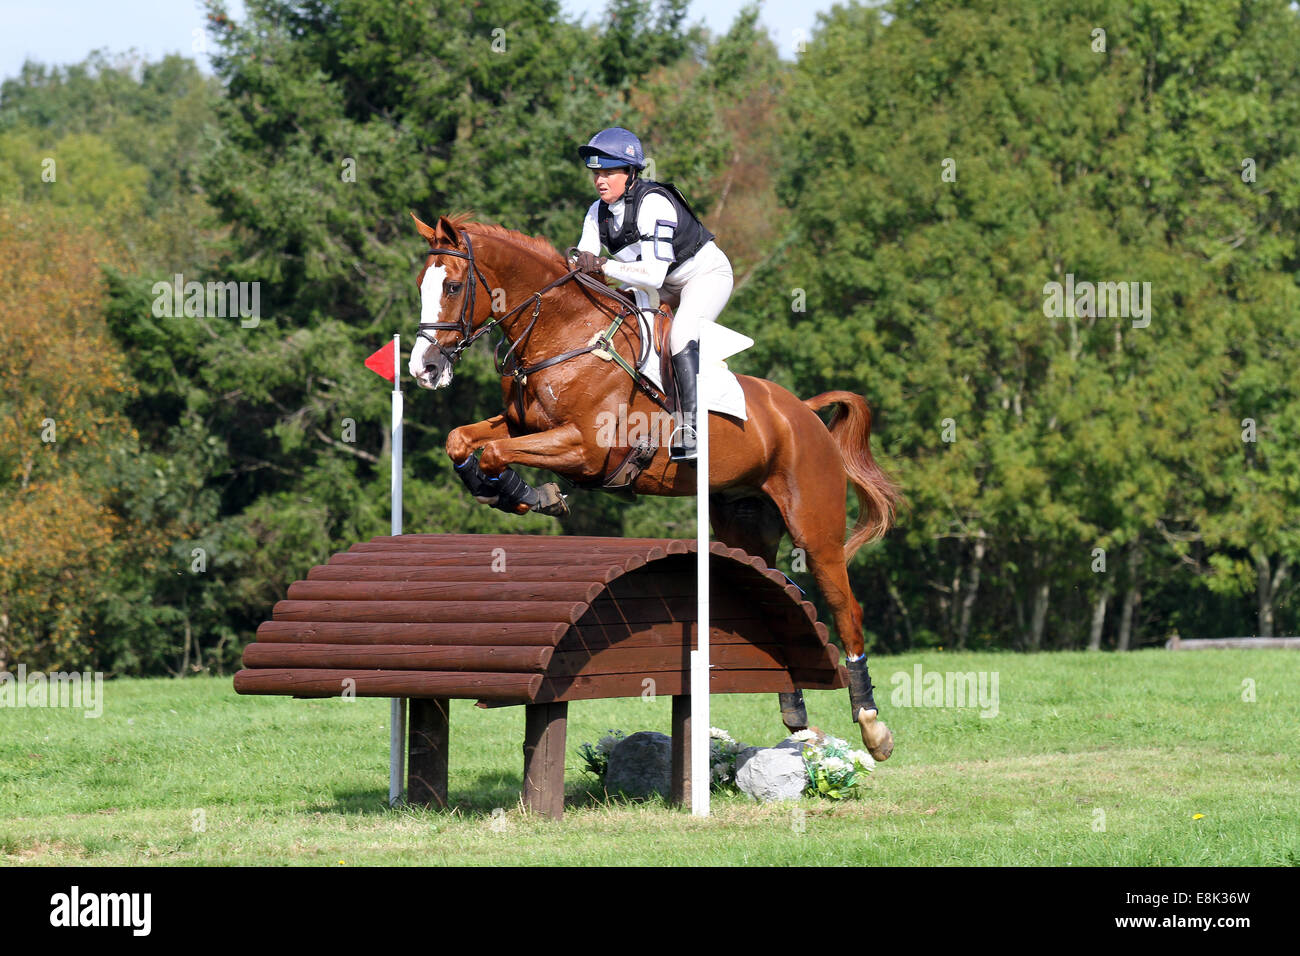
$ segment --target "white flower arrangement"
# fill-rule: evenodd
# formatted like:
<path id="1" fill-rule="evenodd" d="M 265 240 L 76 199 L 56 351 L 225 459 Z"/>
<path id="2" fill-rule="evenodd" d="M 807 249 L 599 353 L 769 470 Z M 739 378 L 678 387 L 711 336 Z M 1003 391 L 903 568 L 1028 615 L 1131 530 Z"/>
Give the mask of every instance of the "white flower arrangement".
<path id="1" fill-rule="evenodd" d="M 583 743 L 579 748 L 579 754 L 585 764 L 584 769 L 603 781 L 608 768 L 609 757 L 614 747 L 626 737 L 621 730 L 610 730 L 594 746 L 589 743 Z"/>
<path id="2" fill-rule="evenodd" d="M 860 750 L 852 750 L 848 752 L 847 757 L 853 764 L 858 766 L 868 773 L 873 772 L 875 765 L 875 760 L 868 752 Z"/>
<path id="3" fill-rule="evenodd" d="M 725 730 L 710 727 L 710 736 L 711 788 L 717 790 L 735 788 L 736 761 L 738 756 L 746 747 L 732 738 Z"/>
<path id="4" fill-rule="evenodd" d="M 808 791 L 830 799 L 842 799 L 861 782 L 861 778 L 873 771 L 875 762 L 867 752 L 851 750 L 845 740 L 809 731 L 803 731 L 791 736 L 803 742 L 802 755 L 809 778 Z"/>

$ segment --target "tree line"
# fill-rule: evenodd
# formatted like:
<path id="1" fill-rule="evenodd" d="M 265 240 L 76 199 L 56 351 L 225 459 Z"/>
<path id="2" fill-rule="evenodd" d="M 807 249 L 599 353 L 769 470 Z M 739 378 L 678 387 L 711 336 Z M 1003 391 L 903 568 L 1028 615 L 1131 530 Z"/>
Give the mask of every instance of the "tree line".
<path id="1" fill-rule="evenodd" d="M 408 220 L 470 208 L 480 217 L 569 247 L 594 194 L 574 150 L 599 128 L 620 124 L 640 133 L 659 177 L 681 185 L 736 266 L 736 291 L 721 320 L 757 342 L 729 364 L 807 395 L 844 387 L 865 395 L 875 412 L 873 450 L 910 499 L 898 528 L 850 566 L 872 647 L 1134 648 L 1183 637 L 1281 633 L 1296 628 L 1300 404 L 1290 367 L 1300 343 L 1297 14 L 1284 0 L 1088 2 L 1060 10 L 1027 0 L 942 0 L 834 7 L 793 62 L 781 60 L 751 6 L 719 37 L 691 24 L 686 0 L 613 0 L 595 24 L 571 21 L 555 2 L 249 1 L 238 23 L 216 1 L 207 5 L 213 76 L 181 56 L 150 62 L 99 54 L 67 68 L 30 63 L 0 85 L 0 422 L 0 663 L 175 674 L 228 669 L 286 587 L 333 551 L 388 529 L 387 389 L 360 361 L 399 330 L 408 344 L 418 316 L 418 238 Z M 407 400 L 406 529 L 685 536 L 693 532 L 693 501 L 576 496 L 571 519 L 509 518 L 468 499 L 441 452 L 449 429 L 499 411 L 500 393 L 487 353 L 470 351 L 450 389 Z M 258 283 L 260 320 L 156 314 L 157 283 Z M 781 568 L 813 591 L 787 541 Z"/>

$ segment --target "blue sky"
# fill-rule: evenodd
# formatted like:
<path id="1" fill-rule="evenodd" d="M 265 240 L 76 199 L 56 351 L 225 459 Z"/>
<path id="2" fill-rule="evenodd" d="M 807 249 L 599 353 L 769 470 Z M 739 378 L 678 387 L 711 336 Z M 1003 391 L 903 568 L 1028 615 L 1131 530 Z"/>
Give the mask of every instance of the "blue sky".
<path id="1" fill-rule="evenodd" d="M 791 0 L 764 0 L 760 6 L 760 20 L 771 34 L 783 58 L 794 59 L 794 43 L 800 35 L 807 40 L 816 24 L 818 12 L 829 11 L 834 4 L 831 0 L 805 0 L 798 2 Z M 692 23 L 702 20 L 714 34 L 725 33 L 741 9 L 748 4 L 748 0 L 693 0 L 688 19 Z M 606 5 L 605 0 L 561 0 L 563 8 L 574 18 L 581 17 L 586 24 L 597 24 Z"/>
<path id="2" fill-rule="evenodd" d="M 171 52 L 199 56 L 196 44 L 203 42 L 201 5 L 195 0 L 48 0 L 45 4 L 28 0 L 0 0 L 0 78 L 16 75 L 26 57 L 57 65 L 80 61 L 93 49 L 104 47 L 115 53 L 134 48 L 151 61 Z M 792 59 L 799 30 L 805 38 L 811 34 L 818 12 L 829 10 L 833 0 L 764 0 L 760 17 L 784 56 Z M 725 32 L 746 0 L 693 0 L 689 21 L 702 21 L 715 33 Z M 560 0 L 567 14 L 591 24 L 599 22 L 606 0 Z M 237 20 L 242 16 L 243 0 L 230 0 L 228 7 Z"/>

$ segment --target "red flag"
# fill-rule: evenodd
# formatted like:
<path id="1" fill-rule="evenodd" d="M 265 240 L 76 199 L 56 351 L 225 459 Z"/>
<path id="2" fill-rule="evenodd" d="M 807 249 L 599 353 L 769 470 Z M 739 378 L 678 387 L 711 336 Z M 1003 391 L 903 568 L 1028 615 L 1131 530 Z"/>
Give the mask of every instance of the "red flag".
<path id="1" fill-rule="evenodd" d="M 394 371 L 394 341 L 390 340 L 386 345 L 368 357 L 365 361 L 365 366 L 390 382 L 395 382 Z"/>

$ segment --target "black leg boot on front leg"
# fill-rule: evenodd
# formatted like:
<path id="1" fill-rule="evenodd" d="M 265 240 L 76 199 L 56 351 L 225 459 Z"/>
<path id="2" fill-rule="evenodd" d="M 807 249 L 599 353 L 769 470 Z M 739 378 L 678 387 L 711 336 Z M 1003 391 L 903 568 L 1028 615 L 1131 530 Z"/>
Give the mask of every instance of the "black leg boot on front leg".
<path id="1" fill-rule="evenodd" d="M 472 496 L 480 503 L 496 507 L 500 500 L 500 491 L 495 480 L 488 477 L 481 469 L 479 465 L 479 460 L 476 454 L 472 454 L 462 462 L 453 466 L 455 472 Z"/>
<path id="2" fill-rule="evenodd" d="M 678 423 L 671 440 L 670 459 L 676 461 L 691 461 L 696 459 L 697 378 L 699 369 L 699 341 L 691 341 L 682 351 L 672 356 L 672 360 L 679 398 Z"/>
<path id="3" fill-rule="evenodd" d="M 472 456 L 455 467 L 456 472 L 471 493 L 479 502 L 488 504 L 508 514 L 522 514 L 532 511 L 549 516 L 562 517 L 569 515 L 567 504 L 555 483 L 549 482 L 536 489 L 528 485 L 518 474 L 508 467 L 497 477 L 489 477 L 481 469 L 477 458 Z"/>
<path id="4" fill-rule="evenodd" d="M 884 723 L 878 719 L 878 712 L 873 695 L 873 687 L 869 676 L 866 655 L 858 660 L 845 660 L 848 676 L 852 719 L 859 724 L 863 741 L 873 758 L 878 761 L 884 761 L 891 755 L 893 748 L 892 734 Z"/>

